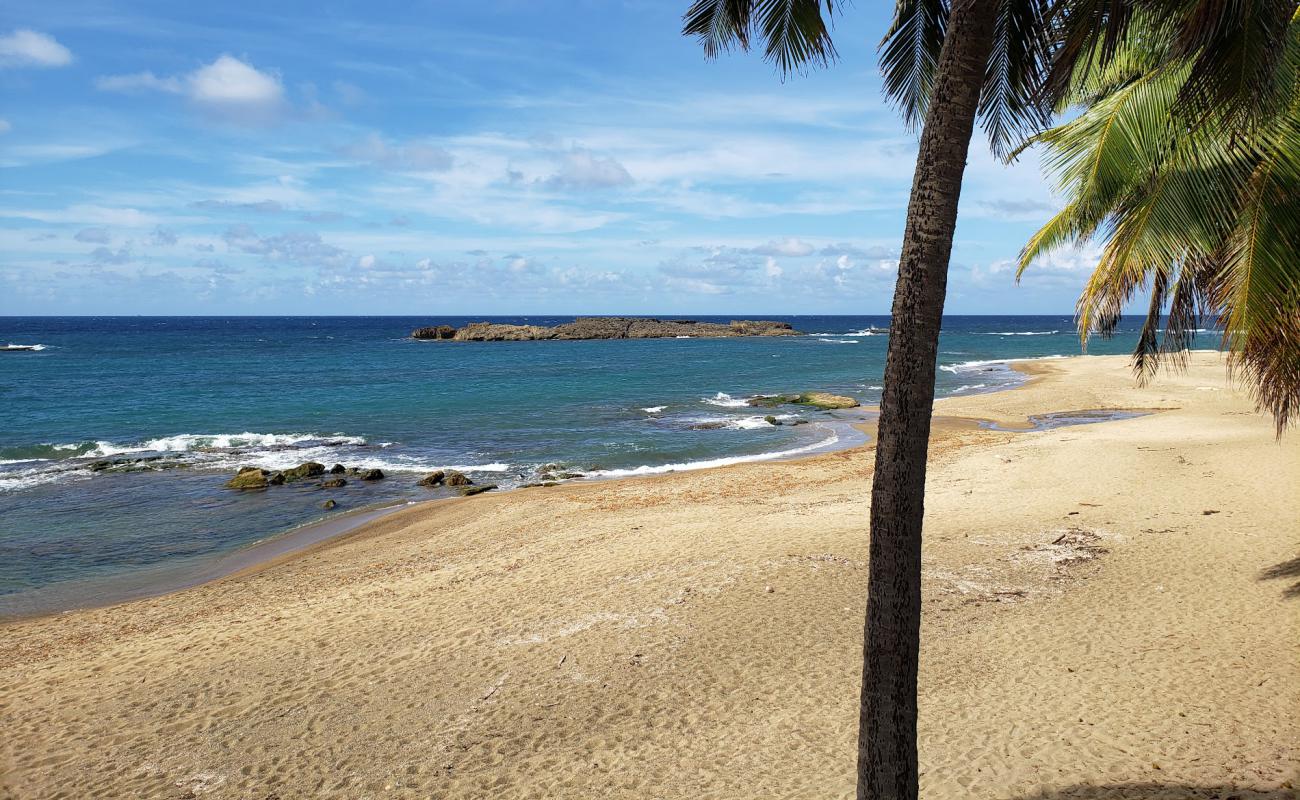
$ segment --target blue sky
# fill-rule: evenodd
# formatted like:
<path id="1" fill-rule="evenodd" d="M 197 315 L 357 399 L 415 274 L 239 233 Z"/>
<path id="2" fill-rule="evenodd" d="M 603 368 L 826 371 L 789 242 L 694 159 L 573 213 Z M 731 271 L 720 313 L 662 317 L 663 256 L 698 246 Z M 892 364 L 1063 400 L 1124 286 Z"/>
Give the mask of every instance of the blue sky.
<path id="1" fill-rule="evenodd" d="M 313 2 L 141 3 L 60 1 L 6 3 L 0 48 L 0 314 L 163 314 L 886 313 L 889 306 L 917 142 L 881 98 L 874 50 L 887 22 L 888 3 L 857 3 L 838 18 L 834 34 L 842 59 L 829 69 L 784 81 L 756 55 L 735 54 L 710 62 L 678 30 L 686 2 Z M 1070 250 L 1051 256 L 1018 286 L 1010 267 L 1022 243 L 1057 206 L 1034 155 L 1005 168 L 977 142 L 968 167 L 949 286 L 948 313 L 1069 313 L 1094 254 Z"/>

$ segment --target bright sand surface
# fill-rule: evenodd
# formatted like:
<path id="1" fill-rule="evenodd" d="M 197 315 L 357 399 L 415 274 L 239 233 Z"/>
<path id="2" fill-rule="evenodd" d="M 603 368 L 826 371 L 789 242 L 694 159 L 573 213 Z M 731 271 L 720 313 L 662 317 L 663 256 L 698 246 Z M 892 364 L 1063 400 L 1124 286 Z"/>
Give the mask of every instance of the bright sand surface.
<path id="1" fill-rule="evenodd" d="M 0 626 L 0 797 L 452 797 L 823 798 L 852 796 L 872 451 L 868 447 L 800 460 L 513 492 L 417 506 L 282 563 L 168 596 Z M 1103 408 L 1164 409 L 1145 417 L 1031 433 L 992 431 L 941 421 L 932 448 L 925 543 L 920 742 L 922 795 L 927 798 L 1292 797 L 1300 761 L 1300 596 L 1284 596 L 1300 578 L 1263 579 L 1264 572 L 1300 556 L 1300 432 L 1275 441 L 1271 423 L 1228 385 L 1219 355 L 1198 352 L 1188 370 L 1139 389 L 1123 357 L 1032 361 L 1033 381 L 1018 390 L 943 400 L 938 413 L 1016 423 L 1036 413 Z"/>

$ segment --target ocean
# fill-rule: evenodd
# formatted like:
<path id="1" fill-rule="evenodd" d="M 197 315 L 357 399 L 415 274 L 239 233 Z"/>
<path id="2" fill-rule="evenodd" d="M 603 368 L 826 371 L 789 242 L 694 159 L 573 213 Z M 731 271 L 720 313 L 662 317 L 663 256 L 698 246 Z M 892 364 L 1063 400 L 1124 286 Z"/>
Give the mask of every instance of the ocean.
<path id="1" fill-rule="evenodd" d="M 553 325 L 573 317 L 0 318 L 0 343 L 39 345 L 41 349 L 0 353 L 0 396 L 5 410 L 0 432 L 0 615 L 31 613 L 112 601 L 201 580 L 254 544 L 356 510 L 452 495 L 450 490 L 417 487 L 418 478 L 435 469 L 454 468 L 505 491 L 549 472 L 582 473 L 580 480 L 638 475 L 809 453 L 855 443 L 850 414 L 791 407 L 770 411 L 745 405 L 751 395 L 815 390 L 851 395 L 867 406 L 880 399 L 888 317 L 753 316 L 789 322 L 808 337 L 462 343 L 411 340 L 408 332 L 421 325 L 490 321 Z M 940 396 L 996 390 L 1019 382 L 1006 360 L 1078 355 L 1081 347 L 1070 316 L 952 316 L 944 318 L 937 391 Z M 382 470 L 387 478 L 327 490 L 310 481 L 250 493 L 222 488 L 241 465 L 278 469 L 308 461 Z M 1110 340 L 1092 342 L 1089 353 L 1128 353 L 1136 339 L 1136 319 Z M 97 472 L 90 466 L 104 460 L 125 462 Z"/>

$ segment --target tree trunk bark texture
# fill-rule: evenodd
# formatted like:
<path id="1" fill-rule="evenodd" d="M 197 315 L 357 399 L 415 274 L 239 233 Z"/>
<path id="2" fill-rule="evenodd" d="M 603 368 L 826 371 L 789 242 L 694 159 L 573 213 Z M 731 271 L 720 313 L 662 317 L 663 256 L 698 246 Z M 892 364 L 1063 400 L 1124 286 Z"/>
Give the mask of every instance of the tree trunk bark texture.
<path id="1" fill-rule="evenodd" d="M 936 356 L 961 184 L 994 31 L 997 0 L 954 0 L 942 51 L 936 69 L 934 89 L 921 135 L 894 296 L 871 500 L 869 578 L 860 709 L 857 797 L 861 800 L 911 800 L 918 796 L 917 722 L 917 685 L 921 606 L 921 551 L 927 452 L 934 396 Z"/>

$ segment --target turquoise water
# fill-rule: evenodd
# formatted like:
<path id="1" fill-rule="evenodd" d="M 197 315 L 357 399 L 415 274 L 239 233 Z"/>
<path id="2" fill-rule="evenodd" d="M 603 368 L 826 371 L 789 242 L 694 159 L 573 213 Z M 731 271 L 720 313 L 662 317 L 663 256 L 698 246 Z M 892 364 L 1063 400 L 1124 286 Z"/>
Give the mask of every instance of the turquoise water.
<path id="1" fill-rule="evenodd" d="M 116 579 L 147 586 L 152 576 L 198 570 L 234 550 L 330 515 L 381 503 L 440 497 L 446 492 L 415 487 L 418 477 L 436 468 L 454 467 L 505 489 L 536 478 L 548 462 L 598 478 L 642 474 L 830 447 L 846 434 L 836 415 L 788 407 L 777 412 L 787 425 L 771 426 L 742 401 L 753 394 L 821 390 L 851 395 L 868 405 L 879 400 L 887 317 L 779 317 L 814 337 L 468 343 L 413 341 L 406 335 L 419 324 L 463 324 L 467 318 L 0 318 L 0 343 L 44 345 L 39 351 L 0 353 L 0 392 L 6 415 L 0 430 L 0 614 L 19 612 L 40 597 L 42 606 L 90 602 Z M 1000 360 L 1080 353 L 1070 317 L 946 317 L 941 349 L 938 394 L 994 390 L 1017 380 Z M 388 478 L 325 491 L 308 482 L 247 494 L 221 488 L 239 465 L 285 468 L 308 460 L 383 469 Z M 147 472 L 91 471 L 94 460 L 154 457 Z M 1130 325 L 1111 341 L 1093 343 L 1092 353 L 1128 353 L 1137 329 Z M 554 325 L 572 318 L 531 317 L 496 320 Z M 339 505 L 328 513 L 319 506 L 327 496 Z"/>

